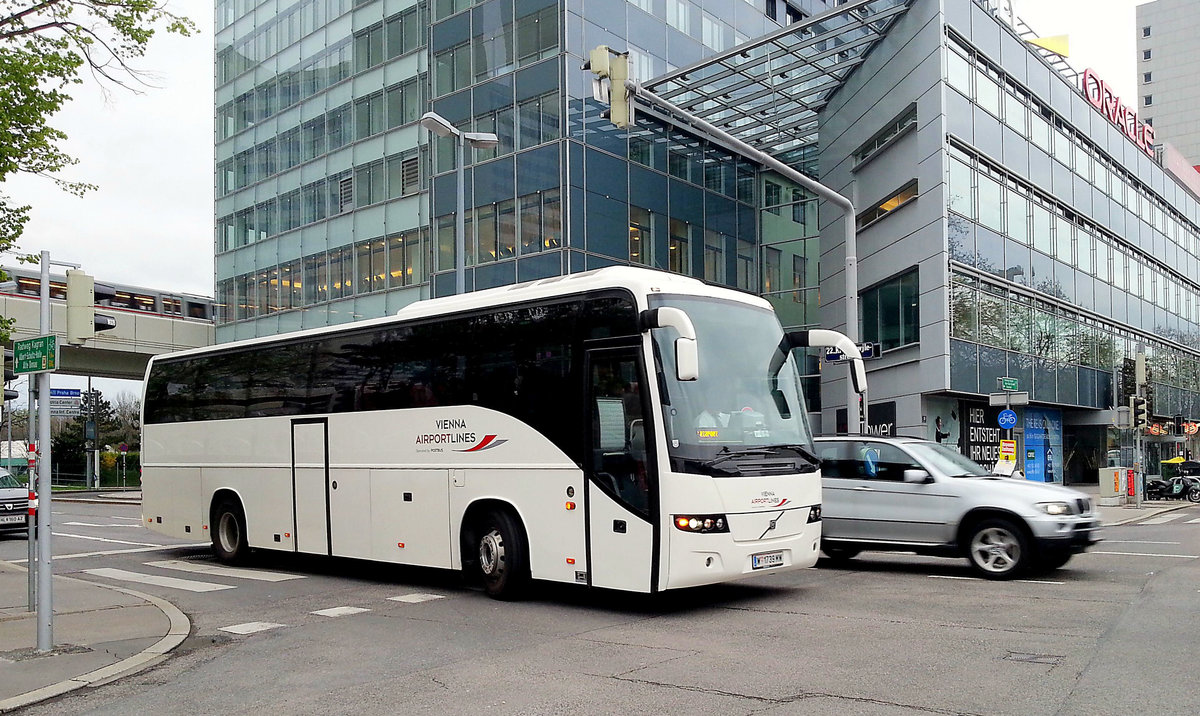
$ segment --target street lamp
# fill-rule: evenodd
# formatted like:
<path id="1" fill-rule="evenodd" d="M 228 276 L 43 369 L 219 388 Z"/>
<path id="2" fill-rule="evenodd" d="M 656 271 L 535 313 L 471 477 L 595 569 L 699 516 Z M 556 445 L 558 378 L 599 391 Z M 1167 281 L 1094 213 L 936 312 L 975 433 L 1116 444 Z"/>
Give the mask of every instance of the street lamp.
<path id="1" fill-rule="evenodd" d="M 455 236 L 456 246 L 455 264 L 456 278 L 456 294 L 465 294 L 465 175 L 464 171 L 465 147 L 468 143 L 475 149 L 491 149 L 498 145 L 499 139 L 495 133 L 471 132 L 462 132 L 440 115 L 432 111 L 424 114 L 420 120 L 421 126 L 440 137 L 455 137 L 457 146 L 456 178 L 457 192 Z"/>

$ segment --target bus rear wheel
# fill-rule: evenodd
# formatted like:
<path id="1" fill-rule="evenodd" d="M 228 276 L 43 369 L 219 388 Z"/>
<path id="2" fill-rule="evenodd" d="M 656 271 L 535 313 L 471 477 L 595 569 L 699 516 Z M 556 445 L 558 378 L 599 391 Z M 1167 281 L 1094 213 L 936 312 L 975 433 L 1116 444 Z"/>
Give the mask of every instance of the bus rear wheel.
<path id="1" fill-rule="evenodd" d="M 216 504 L 213 510 L 210 526 L 213 548 L 220 561 L 230 564 L 243 563 L 249 554 L 246 532 L 244 512 L 239 502 L 226 497 Z"/>
<path id="2" fill-rule="evenodd" d="M 477 570 L 487 594 L 495 599 L 508 600 L 520 598 L 529 580 L 528 552 L 524 534 L 517 520 L 508 512 L 495 511 L 486 515 L 481 523 L 477 539 Z"/>

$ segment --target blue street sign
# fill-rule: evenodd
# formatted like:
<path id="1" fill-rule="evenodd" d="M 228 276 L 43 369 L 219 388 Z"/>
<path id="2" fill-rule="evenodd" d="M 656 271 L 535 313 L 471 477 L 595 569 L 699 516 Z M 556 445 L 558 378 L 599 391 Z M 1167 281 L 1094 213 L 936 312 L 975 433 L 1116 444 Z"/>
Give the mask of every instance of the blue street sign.
<path id="1" fill-rule="evenodd" d="M 1017 415 L 1012 409 L 1007 409 L 1000 412 L 998 418 L 998 423 L 1001 428 L 1008 429 L 1015 427 L 1017 420 Z"/>

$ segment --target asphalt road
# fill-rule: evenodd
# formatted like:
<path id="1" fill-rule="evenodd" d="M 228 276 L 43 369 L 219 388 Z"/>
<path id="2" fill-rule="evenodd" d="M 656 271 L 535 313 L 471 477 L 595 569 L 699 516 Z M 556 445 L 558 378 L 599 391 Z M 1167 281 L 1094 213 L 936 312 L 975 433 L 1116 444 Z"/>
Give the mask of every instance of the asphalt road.
<path id="1" fill-rule="evenodd" d="M 1200 507 L 1190 507 L 1137 524 L 1106 528 L 1106 541 L 1049 577 L 1005 583 L 975 579 L 964 561 L 868 553 L 839 569 L 821 562 L 816 569 L 648 598 L 550 584 L 524 603 L 497 603 L 448 573 L 351 561 L 265 555 L 247 572 L 223 573 L 206 547 L 184 546 L 142 528 L 136 506 L 59 504 L 55 505 L 56 573 L 134 588 L 172 601 L 193 619 L 193 634 L 166 662 L 148 671 L 30 708 L 28 714 L 128 713 L 447 714 L 627 714 L 660 713 L 791 714 L 1195 714 L 1198 702 L 1193 685 L 1200 653 Z M 19 561 L 27 552 L 23 538 L 0 538 L 0 558 Z"/>

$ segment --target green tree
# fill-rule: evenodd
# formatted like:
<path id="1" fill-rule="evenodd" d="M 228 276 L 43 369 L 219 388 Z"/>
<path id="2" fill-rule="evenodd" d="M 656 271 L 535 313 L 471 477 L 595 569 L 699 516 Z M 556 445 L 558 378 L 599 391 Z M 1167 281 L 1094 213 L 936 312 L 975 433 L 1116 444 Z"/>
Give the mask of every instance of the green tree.
<path id="1" fill-rule="evenodd" d="M 99 390 L 82 391 L 80 404 L 81 414 L 63 424 L 52 439 L 52 457 L 55 474 L 83 475 L 86 471 L 87 458 L 86 451 L 91 443 L 86 438 L 86 423 L 94 417 L 96 424 L 96 444 L 102 447 L 109 438 L 120 431 L 121 425 L 116 411 L 110 402 L 105 399 Z"/>
<path id="2" fill-rule="evenodd" d="M 114 86 L 136 89 L 136 84 L 144 84 L 142 73 L 130 63 L 143 55 L 156 30 L 188 36 L 196 29 L 192 21 L 167 9 L 163 0 L 0 0 L 0 186 L 12 175 L 24 173 L 46 177 L 70 194 L 80 195 L 95 187 L 87 183 L 63 179 L 58 173 L 77 162 L 59 146 L 68 136 L 49 122 L 69 98 L 68 88 L 82 83 L 87 72 L 105 89 Z M 33 210 L 0 191 L 0 254 L 14 249 Z M 11 319 L 0 318 L 0 340 L 8 340 Z"/>

